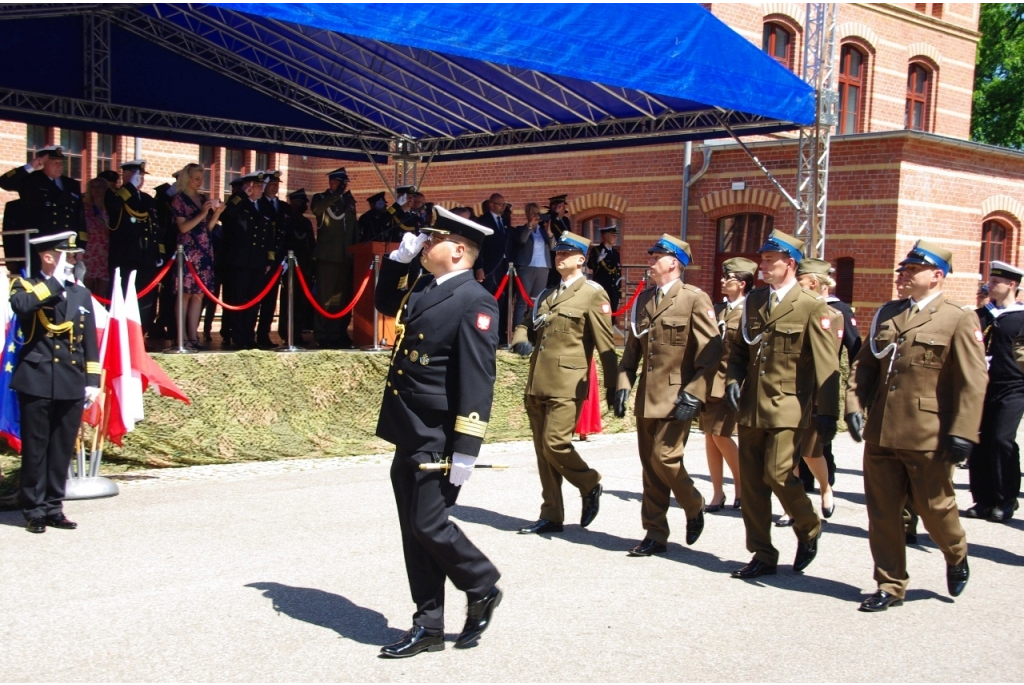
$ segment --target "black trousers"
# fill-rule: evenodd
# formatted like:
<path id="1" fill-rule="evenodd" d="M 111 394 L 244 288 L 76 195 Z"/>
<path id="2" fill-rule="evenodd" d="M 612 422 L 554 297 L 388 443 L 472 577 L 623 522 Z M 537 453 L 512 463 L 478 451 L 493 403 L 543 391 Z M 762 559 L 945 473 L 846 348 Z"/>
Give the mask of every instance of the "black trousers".
<path id="1" fill-rule="evenodd" d="M 224 286 L 224 301 L 232 305 L 239 305 L 247 303 L 255 297 L 265 285 L 268 274 L 264 273 L 262 269 L 251 269 L 236 268 L 228 270 Z M 259 305 L 258 303 L 244 310 L 232 312 L 225 312 L 225 318 L 229 319 L 232 339 L 236 347 L 243 348 L 251 348 L 255 346 L 255 330 Z"/>
<path id="2" fill-rule="evenodd" d="M 18 392 L 21 420 L 22 456 L 21 493 L 23 512 L 26 520 L 61 513 L 69 467 L 71 461 L 84 407 L 84 398 L 73 400 L 56 400 Z"/>
<path id="3" fill-rule="evenodd" d="M 397 505 L 407 574 L 416 611 L 413 618 L 414 624 L 430 629 L 444 630 L 444 599 L 446 578 L 450 578 L 456 587 L 467 594 L 469 601 L 475 601 L 484 597 L 498 581 L 500 574 L 489 560 L 448 517 L 461 489 L 451 484 L 447 475 L 439 471 L 420 471 L 419 464 L 441 460 L 439 453 L 413 452 L 397 448 L 391 468 L 391 478 Z"/>
<path id="4" fill-rule="evenodd" d="M 278 293 L 280 284 L 278 281 L 274 286 L 261 301 L 259 305 L 259 319 L 257 329 L 257 343 L 265 343 L 270 341 L 270 333 L 273 319 L 276 313 Z"/>
<path id="5" fill-rule="evenodd" d="M 979 443 L 974 447 L 969 460 L 970 489 L 976 504 L 982 507 L 1009 506 L 1017 499 L 1021 485 L 1020 453 L 1016 440 L 1017 429 L 1024 413 L 1024 389 L 1008 389 L 990 384 L 985 400 Z"/>
<path id="6" fill-rule="evenodd" d="M 546 286 L 549 273 L 552 269 L 545 267 L 518 266 L 517 273 L 523 285 L 531 300 L 535 300 L 542 293 Z M 513 330 L 523 321 L 528 309 L 526 301 L 522 297 L 514 283 L 509 283 L 507 287 L 515 287 L 515 305 L 513 319 Z"/>

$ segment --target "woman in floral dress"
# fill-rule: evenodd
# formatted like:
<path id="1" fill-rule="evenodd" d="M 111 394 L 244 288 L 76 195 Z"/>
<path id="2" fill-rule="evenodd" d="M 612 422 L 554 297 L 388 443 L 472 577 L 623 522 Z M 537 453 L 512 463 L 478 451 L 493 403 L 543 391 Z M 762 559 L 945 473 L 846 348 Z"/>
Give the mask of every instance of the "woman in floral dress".
<path id="1" fill-rule="evenodd" d="M 171 204 L 171 211 L 178 228 L 178 244 L 183 246 L 185 258 L 191 263 L 206 289 L 214 290 L 214 257 L 209 227 L 216 224 L 226 205 L 218 199 L 209 200 L 199 192 L 203 184 L 203 168 L 200 164 L 190 163 L 180 172 L 176 184 L 176 193 Z M 182 289 L 186 314 L 185 331 L 189 346 L 197 350 L 206 349 L 199 344 L 197 331 L 203 300 L 203 293 L 186 265 Z"/>
<path id="2" fill-rule="evenodd" d="M 83 198 L 83 202 L 88 240 L 83 259 L 86 269 L 84 284 L 93 293 L 103 298 L 108 298 L 110 294 L 110 274 L 108 266 L 109 242 L 108 218 L 104 202 L 106 192 L 110 185 L 104 178 L 94 178 L 87 183 L 87 192 Z"/>

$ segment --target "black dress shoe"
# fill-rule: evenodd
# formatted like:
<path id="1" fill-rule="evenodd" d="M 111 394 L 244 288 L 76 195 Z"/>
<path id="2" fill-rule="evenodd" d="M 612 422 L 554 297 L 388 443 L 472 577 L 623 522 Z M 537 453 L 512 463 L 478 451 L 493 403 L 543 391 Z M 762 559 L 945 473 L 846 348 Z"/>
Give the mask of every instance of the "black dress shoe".
<path id="1" fill-rule="evenodd" d="M 661 554 L 667 552 L 667 545 L 659 543 L 649 538 L 645 538 L 642 542 L 637 545 L 628 552 L 628 556 L 637 557 L 646 557 L 655 554 Z"/>
<path id="2" fill-rule="evenodd" d="M 782 515 L 774 524 L 775 527 L 789 527 L 793 526 L 794 522 L 793 518 L 787 515 Z"/>
<path id="3" fill-rule="evenodd" d="M 863 601 L 859 607 L 859 611 L 866 612 L 879 612 L 887 610 L 890 606 L 895 607 L 903 604 L 903 600 L 893 595 L 882 590 L 878 590 L 872 595 Z"/>
<path id="4" fill-rule="evenodd" d="M 382 647 L 379 654 L 385 658 L 403 658 L 410 657 L 425 651 L 443 651 L 445 647 L 443 630 L 431 630 L 421 626 L 413 626 L 398 642 Z"/>
<path id="5" fill-rule="evenodd" d="M 905 533 L 905 544 L 910 545 L 918 545 L 918 536 L 916 533 L 912 533 L 908 532 L 909 533 Z"/>
<path id="6" fill-rule="evenodd" d="M 602 486 L 598 483 L 587 495 L 583 497 L 581 519 L 581 526 L 585 528 L 590 525 L 597 515 L 600 507 L 599 503 L 603 490 Z"/>
<path id="7" fill-rule="evenodd" d="M 57 528 L 72 530 L 77 528 L 77 523 L 68 520 L 63 513 L 58 513 L 56 514 L 48 515 L 45 520 L 47 525 Z"/>
<path id="8" fill-rule="evenodd" d="M 1015 511 L 1016 511 L 1019 505 L 1016 499 L 1010 505 L 993 507 L 987 520 L 994 522 L 1005 522 L 1011 520 Z"/>
<path id="9" fill-rule="evenodd" d="M 500 604 L 504 593 L 495 585 L 484 598 L 469 603 L 467 610 L 467 618 L 462 632 L 455 641 L 455 647 L 463 647 L 477 640 L 490 625 L 493 612 Z"/>
<path id="10" fill-rule="evenodd" d="M 994 507 L 987 507 L 977 504 L 975 504 L 964 512 L 964 517 L 974 519 L 986 519 L 990 517 Z"/>
<path id="11" fill-rule="evenodd" d="M 46 518 L 42 517 L 36 517 L 28 520 L 26 524 L 26 530 L 32 533 L 44 533 L 46 530 Z"/>
<path id="12" fill-rule="evenodd" d="M 519 529 L 518 534 L 525 534 L 559 533 L 563 532 L 563 524 L 559 522 L 552 522 L 544 519 L 540 519 L 536 522 L 529 526 Z"/>
<path id="13" fill-rule="evenodd" d="M 688 519 L 686 525 L 686 536 L 685 540 L 687 545 L 690 546 L 694 544 L 699 538 L 704 529 L 704 520 L 703 509 L 692 519 Z"/>
<path id="14" fill-rule="evenodd" d="M 704 511 L 708 513 L 715 513 L 721 510 L 725 507 L 725 503 L 726 499 L 724 493 L 720 502 L 716 504 L 705 504 Z"/>
<path id="15" fill-rule="evenodd" d="M 735 511 L 741 509 L 741 498 L 737 496 L 733 503 L 732 507 Z"/>
<path id="16" fill-rule="evenodd" d="M 817 553 L 818 540 L 821 536 L 820 530 L 817 536 L 807 541 L 798 543 L 797 550 L 793 566 L 793 571 L 799 573 L 806 569 L 815 558 Z"/>
<path id="17" fill-rule="evenodd" d="M 755 558 L 746 565 L 740 569 L 731 573 L 731 577 L 742 579 L 750 579 L 766 575 L 775 575 L 777 572 L 777 567 L 774 565 L 769 565 Z"/>
<path id="18" fill-rule="evenodd" d="M 964 591 L 970 575 L 967 557 L 961 563 L 954 566 L 947 566 L 947 588 L 951 597 L 957 597 Z"/>

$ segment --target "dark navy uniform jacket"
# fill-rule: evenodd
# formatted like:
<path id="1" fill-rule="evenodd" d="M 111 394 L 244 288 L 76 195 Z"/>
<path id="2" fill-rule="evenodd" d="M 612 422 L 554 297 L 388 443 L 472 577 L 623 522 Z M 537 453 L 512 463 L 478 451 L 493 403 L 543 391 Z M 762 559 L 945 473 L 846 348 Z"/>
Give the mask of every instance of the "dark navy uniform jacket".
<path id="1" fill-rule="evenodd" d="M 1024 374 L 1018 366 L 1013 353 L 1013 342 L 1024 330 L 1024 311 L 1015 310 L 1003 313 L 996 318 L 986 306 L 976 310 L 984 337 L 985 354 L 989 361 L 989 388 L 988 395 L 997 398 L 1001 396 L 1001 391 L 1024 392 Z"/>
<path id="2" fill-rule="evenodd" d="M 109 258 L 111 269 L 119 266 L 136 265 L 154 266 L 166 257 L 166 234 L 159 222 L 156 202 L 152 196 L 135 188 L 131 183 L 125 182 L 119 189 L 107 189 L 105 203 L 110 231 Z"/>
<path id="3" fill-rule="evenodd" d="M 230 269 L 258 269 L 262 271 L 266 266 L 276 267 L 277 259 L 277 239 L 268 220 L 252 200 L 243 195 L 235 194 L 229 200 L 221 218 L 224 229 L 223 234 L 223 265 Z"/>
<path id="4" fill-rule="evenodd" d="M 39 228 L 39 235 L 51 235 L 67 231 L 77 232 L 78 245 L 84 248 L 88 238 L 85 226 L 84 213 L 79 182 L 66 176 L 61 176 L 62 189 L 41 170 L 29 172 L 23 166 L 10 170 L 0 177 L 0 188 L 10 191 L 16 191 L 24 202 L 24 223 L 26 228 Z"/>
<path id="5" fill-rule="evenodd" d="M 498 308 L 494 299 L 473 277 L 472 271 L 461 273 L 435 286 L 435 279 L 427 273 L 413 283 L 409 282 L 410 265 L 384 258 L 375 292 L 376 308 L 384 315 L 397 316 L 396 329 L 399 335 L 388 374 L 376 435 L 408 451 L 438 452 L 448 455 L 456 452 L 478 456 L 490 417 L 496 371 L 495 358 L 498 341 Z"/>
<path id="6" fill-rule="evenodd" d="M 95 320 L 91 295 L 89 289 L 70 283 L 63 287 L 55 278 L 39 278 L 30 279 L 16 278 L 11 283 L 11 307 L 17 316 L 16 323 L 25 341 L 18 352 L 10 388 L 16 391 L 40 397 L 62 400 L 84 400 L 85 386 L 100 386 L 100 369 Z"/>

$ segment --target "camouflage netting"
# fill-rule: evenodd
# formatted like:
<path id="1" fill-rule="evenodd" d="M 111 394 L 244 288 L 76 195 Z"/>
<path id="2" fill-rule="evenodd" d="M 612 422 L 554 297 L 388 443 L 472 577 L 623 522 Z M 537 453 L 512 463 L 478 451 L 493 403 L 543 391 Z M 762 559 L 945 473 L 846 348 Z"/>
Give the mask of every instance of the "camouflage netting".
<path id="1" fill-rule="evenodd" d="M 383 387 L 390 358 L 390 354 L 317 351 L 289 355 L 255 350 L 227 354 L 155 355 L 156 360 L 192 401 L 191 406 L 147 392 L 145 398 L 146 419 L 124 438 L 124 448 L 108 447 L 105 459 L 126 465 L 156 467 L 313 457 L 347 456 L 389 452 L 394 447 L 374 435 Z M 493 409 L 486 442 L 530 439 L 529 425 L 522 405 L 529 360 L 507 352 L 499 352 Z M 632 417 L 618 421 L 603 405 L 605 432 L 633 431 Z"/>

